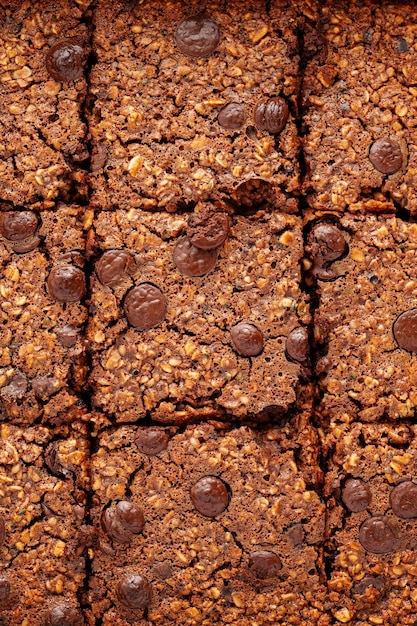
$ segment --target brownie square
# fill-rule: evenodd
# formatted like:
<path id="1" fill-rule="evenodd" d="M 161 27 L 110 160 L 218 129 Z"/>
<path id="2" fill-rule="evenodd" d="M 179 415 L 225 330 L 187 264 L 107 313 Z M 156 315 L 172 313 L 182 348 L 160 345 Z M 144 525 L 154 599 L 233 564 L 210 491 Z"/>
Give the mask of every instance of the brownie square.
<path id="1" fill-rule="evenodd" d="M 86 377 L 86 350 L 83 338 L 83 328 L 87 318 L 87 310 L 82 301 L 86 293 L 86 282 L 83 269 L 84 261 L 85 240 L 83 228 L 84 210 L 77 206 L 61 204 L 53 211 L 45 211 L 39 214 L 27 210 L 0 212 L 0 254 L 2 261 L 0 292 L 0 420 L 15 423 L 34 423 L 40 421 L 57 422 L 74 419 L 85 411 L 79 395 Z"/>
<path id="2" fill-rule="evenodd" d="M 92 371 L 90 377 L 93 407 L 117 421 L 131 422 L 150 416 L 154 420 L 166 423 L 185 423 L 192 420 L 214 417 L 242 418 L 249 415 L 261 419 L 280 417 L 304 402 L 303 388 L 310 390 L 307 380 L 309 359 L 307 325 L 310 319 L 308 297 L 300 288 L 300 262 L 303 244 L 300 219 L 287 214 L 260 212 L 253 216 L 231 215 L 205 205 L 193 214 L 172 215 L 151 213 L 138 210 L 101 212 L 95 216 L 89 237 L 89 253 L 96 269 L 91 279 L 91 300 L 87 336 L 92 354 Z M 223 245 L 207 250 L 197 248 L 191 241 L 203 246 L 199 223 L 207 224 L 207 214 L 215 232 L 224 220 L 232 225 Z M 311 404 L 311 394 L 305 401 Z"/>
<path id="3" fill-rule="evenodd" d="M 78 597 L 84 585 L 86 573 L 86 548 L 91 542 L 91 527 L 86 526 L 85 521 L 89 487 L 88 460 L 89 453 L 86 427 L 76 423 L 56 431 L 42 426 L 30 426 L 18 427 L 3 423 L 0 427 L 0 471 L 1 479 L 0 502 L 0 550 L 1 554 L 0 579 L 0 620 L 9 626 L 31 625 L 36 626 L 57 626 L 64 623 L 78 626 L 84 623 Z"/>
<path id="4" fill-rule="evenodd" d="M 299 188 L 299 140 L 294 118 L 299 84 L 296 15 L 289 2 L 278 2 L 274 20 L 269 17 L 267 3 L 262 0 L 241 1 L 237 0 L 183 3 L 178 1 L 132 3 L 127 0 L 116 0 L 109 12 L 107 0 L 98 0 L 95 11 L 94 52 L 97 58 L 91 72 L 91 90 L 96 99 L 89 120 L 93 149 L 91 184 L 93 205 L 106 209 L 134 207 L 151 210 L 163 208 L 171 211 L 204 200 L 234 197 L 236 203 L 267 202 L 290 212 L 297 209 L 290 194 Z"/>
<path id="5" fill-rule="evenodd" d="M 394 211 L 401 208 L 415 214 L 417 205 L 415 197 L 417 153 L 416 148 L 416 103 L 415 73 L 417 54 L 414 45 L 417 29 L 414 4 L 401 2 L 381 3 L 369 0 L 361 3 L 328 2 L 320 6 L 317 27 L 307 31 L 306 52 L 308 59 L 303 85 L 305 138 L 304 147 L 307 166 L 307 175 L 304 186 L 311 206 L 318 209 L 331 209 L 339 212 L 352 211 L 355 203 L 365 211 Z"/>
<path id="6" fill-rule="evenodd" d="M 323 537 L 324 509 L 317 494 L 308 488 L 296 459 L 290 433 L 286 434 L 279 428 L 256 432 L 246 427 L 227 431 L 219 423 L 188 426 L 183 433 L 174 428 L 123 426 L 99 434 L 97 451 L 92 456 L 93 509 L 92 518 L 98 533 L 98 547 L 93 558 L 87 614 L 88 624 L 124 625 L 151 622 L 161 624 L 253 624 L 290 623 L 317 624 L 324 607 L 323 588 L 319 579 L 321 558 L 319 544 Z"/>

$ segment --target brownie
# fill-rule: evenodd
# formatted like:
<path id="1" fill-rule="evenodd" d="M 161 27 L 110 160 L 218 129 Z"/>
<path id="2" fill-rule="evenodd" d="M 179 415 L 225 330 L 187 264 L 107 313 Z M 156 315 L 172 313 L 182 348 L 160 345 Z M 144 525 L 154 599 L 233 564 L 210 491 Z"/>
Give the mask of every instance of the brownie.
<path id="1" fill-rule="evenodd" d="M 310 320 L 308 296 L 300 289 L 300 261 L 303 250 L 301 222 L 296 216 L 261 211 L 254 215 L 230 215 L 209 204 L 200 203 L 199 210 L 189 214 L 174 215 L 146 212 L 136 209 L 96 213 L 88 238 L 89 254 L 95 270 L 91 278 L 90 312 L 87 333 L 92 359 L 90 382 L 93 406 L 115 420 L 132 422 L 150 415 L 153 420 L 169 423 L 183 423 L 193 420 L 225 416 L 239 418 L 250 415 L 265 419 L 281 416 L 303 401 L 304 387 L 308 392 L 308 324 Z"/>
<path id="2" fill-rule="evenodd" d="M 417 288 L 412 269 L 415 264 L 417 244 L 417 225 L 389 215 L 345 215 L 338 220 L 325 214 L 309 223 L 308 245 L 310 273 L 315 277 L 318 303 L 314 316 L 317 361 L 315 365 L 321 397 L 319 408 L 320 417 L 325 423 L 330 419 L 345 421 L 357 420 L 367 422 L 413 418 L 417 401 L 415 390 L 417 378 L 416 303 Z"/>
<path id="3" fill-rule="evenodd" d="M 320 582 L 321 555 L 319 544 L 323 538 L 324 510 L 318 495 L 307 487 L 291 444 L 291 431 L 286 436 L 280 428 L 256 432 L 246 427 L 226 431 L 220 423 L 188 426 L 183 433 L 172 427 L 151 427 L 121 426 L 101 434 L 97 441 L 97 451 L 92 455 L 93 518 L 98 534 L 98 544 L 92 561 L 87 618 L 88 624 L 118 625 L 154 623 L 206 624 L 317 624 L 324 609 L 323 587 Z"/>
<path id="4" fill-rule="evenodd" d="M 414 4 L 401 2 L 383 3 L 372 0 L 360 2 L 331 1 L 321 5 L 316 27 L 307 32 L 306 55 L 308 59 L 303 84 L 304 114 L 304 151 L 307 167 L 307 175 L 304 185 L 310 205 L 319 209 L 331 209 L 339 212 L 354 210 L 355 205 L 366 211 L 394 211 L 401 206 L 415 215 L 417 207 L 415 196 L 417 155 L 416 148 L 416 80 L 417 52 L 413 44 L 417 33 Z"/>
<path id="5" fill-rule="evenodd" d="M 82 301 L 86 293 L 86 281 L 83 268 L 84 262 L 85 239 L 83 229 L 84 210 L 74 205 L 60 205 L 53 211 L 45 211 L 40 214 L 27 210 L 0 212 L 0 256 L 2 260 L 0 291 L 0 420 L 14 423 L 55 422 L 70 420 L 83 413 L 84 409 L 78 394 L 82 389 L 86 375 L 86 360 L 83 327 L 86 322 L 87 310 Z"/>
<path id="6" fill-rule="evenodd" d="M 0 427 L 0 474 L 1 478 L 0 505 L 0 551 L 1 555 L 0 578 L 0 622 L 12 626 L 30 625 L 37 626 L 79 626 L 84 623 L 78 595 L 84 584 L 86 572 L 85 562 L 86 548 L 91 544 L 92 530 L 85 522 L 89 486 L 88 465 L 88 445 L 86 427 L 76 423 L 57 431 L 41 426 L 18 427 L 3 423 Z"/>
<path id="7" fill-rule="evenodd" d="M 299 140 L 294 114 L 299 87 L 298 70 L 297 16 L 289 2 L 278 0 L 274 18 L 269 17 L 265 0 L 222 0 L 182 2 L 176 0 L 169 3 L 150 1 L 135 3 L 125 0 L 116 0 L 109 12 L 107 0 L 98 0 L 94 13 L 94 53 L 97 59 L 91 70 L 91 91 L 95 99 L 89 122 L 93 148 L 90 180 L 94 205 L 105 209 L 134 207 L 151 210 L 166 209 L 173 211 L 198 201 L 233 197 L 236 203 L 249 205 L 269 203 L 291 212 L 297 209 L 291 195 L 299 189 Z"/>
<path id="8" fill-rule="evenodd" d="M 19 0 L 0 0 L 0 99 L 2 111 L 0 123 L 0 174 L 1 180 L 0 199 L 17 205 L 50 208 L 57 197 L 64 197 L 75 187 L 83 188 L 85 175 L 78 166 L 88 158 L 83 108 L 86 95 L 85 73 L 88 59 L 89 37 L 85 13 L 88 2 L 41 0 L 26 3 Z"/>
<path id="9" fill-rule="evenodd" d="M 340 425 L 333 421 L 326 435 L 325 446 L 329 461 L 325 482 L 328 512 L 326 534 L 326 546 L 329 577 L 328 582 L 332 612 L 337 622 L 355 624 L 411 625 L 417 622 L 417 595 L 415 591 L 417 522 L 417 485 L 416 481 L 417 435 L 416 425 L 407 423 L 389 423 Z"/>

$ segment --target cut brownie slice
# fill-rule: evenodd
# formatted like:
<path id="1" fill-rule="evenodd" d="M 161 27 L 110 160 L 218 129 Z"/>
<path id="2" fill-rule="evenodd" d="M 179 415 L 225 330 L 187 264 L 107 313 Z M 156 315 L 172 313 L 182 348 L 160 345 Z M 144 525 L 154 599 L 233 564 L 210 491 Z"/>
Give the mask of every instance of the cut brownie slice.
<path id="1" fill-rule="evenodd" d="M 308 298 L 302 291 L 299 262 L 303 249 L 300 218 L 284 214 L 260 212 L 253 216 L 229 215 L 208 204 L 189 216 L 151 213 L 138 210 L 102 212 L 95 217 L 89 240 L 94 252 L 95 270 L 91 284 L 91 307 L 87 333 L 93 356 L 93 368 L 90 381 L 94 406 L 118 421 L 134 421 L 151 413 L 152 419 L 168 423 L 182 423 L 204 417 L 280 416 L 296 405 L 301 379 L 308 375 L 308 324 L 310 320 Z"/>
<path id="2" fill-rule="evenodd" d="M 86 92 L 85 71 L 88 55 L 89 37 L 81 4 L 70 0 L 36 0 L 32 2 L 0 0 L 0 96 L 2 111 L 0 123 L 0 200 L 11 202 L 15 205 L 51 207 L 56 198 L 68 193 L 73 182 L 82 184 L 83 180 L 82 172 L 76 172 L 74 166 L 88 158 L 88 151 L 86 147 L 86 130 L 82 110 Z"/>
<path id="3" fill-rule="evenodd" d="M 338 623 L 361 624 L 414 624 L 417 618 L 416 568 L 417 514 L 417 451 L 416 426 L 403 424 L 353 424 L 349 426 L 332 423 L 325 442 L 329 459 L 325 493 L 328 499 L 327 548 L 329 596 L 333 605 L 332 612 Z"/>
<path id="4" fill-rule="evenodd" d="M 322 419 L 370 421 L 408 418 L 415 417 L 417 402 L 416 388 L 417 378 L 417 283 L 413 274 L 417 252 L 417 225 L 389 216 L 359 216 L 346 215 L 337 220 L 325 215 L 310 223 L 308 241 L 313 273 L 316 277 L 319 306 L 315 313 L 315 335 L 322 351 L 316 367 L 323 396 L 319 409 Z"/>
<path id="5" fill-rule="evenodd" d="M 341 212 L 359 202 L 358 208 L 369 211 L 394 211 L 398 204 L 415 214 L 417 210 L 415 191 L 417 163 L 416 138 L 416 81 L 417 53 L 414 43 L 417 32 L 413 3 L 396 2 L 387 4 L 368 0 L 360 3 L 333 2 L 323 4 L 320 9 L 317 30 L 307 32 L 306 53 L 311 56 L 307 64 L 304 83 L 305 127 L 305 153 L 308 169 L 305 186 L 311 205 L 319 209 L 325 208 Z"/>
<path id="6" fill-rule="evenodd" d="M 73 426 L 54 431 L 39 425 L 21 428 L 3 423 L 0 428 L 0 544 L 1 561 L 0 572 L 0 621 L 10 626 L 19 626 L 26 624 L 32 626 L 58 626 L 64 624 L 79 626 L 84 623 L 78 597 L 84 583 L 86 573 L 85 552 L 91 541 L 92 535 L 91 528 L 84 523 L 89 485 L 88 468 L 88 448 L 85 427 L 74 422 Z"/>
<path id="7" fill-rule="evenodd" d="M 127 0 L 116 0 L 110 12 L 106 0 L 98 0 L 95 12 L 94 50 L 98 60 L 91 71 L 91 89 L 96 98 L 90 121 L 93 149 L 91 185 L 95 205 L 105 209 L 134 207 L 153 210 L 162 207 L 171 210 L 197 201 L 233 195 L 236 202 L 250 204 L 269 202 L 291 212 L 297 208 L 287 193 L 298 190 L 299 180 L 297 129 L 293 118 L 298 90 L 298 69 L 296 17 L 290 3 L 278 1 L 274 21 L 270 19 L 265 0 L 226 0 L 179 2 L 148 2 L 133 3 Z"/>
<path id="8" fill-rule="evenodd" d="M 83 267 L 85 240 L 83 233 L 83 210 L 76 206 L 59 205 L 55 211 L 44 211 L 40 215 L 28 210 L 0 212 L 0 255 L 2 259 L 0 274 L 0 420 L 30 423 L 40 420 L 71 420 L 83 410 L 75 391 L 81 389 L 86 375 L 85 350 L 82 332 L 87 316 L 87 309 L 81 302 L 87 292 Z"/>
<path id="9" fill-rule="evenodd" d="M 172 428 L 122 426 L 99 435 L 97 452 L 92 456 L 93 506 L 92 514 L 99 534 L 99 542 L 93 559 L 87 615 L 89 624 L 117 625 L 144 624 L 148 621 L 157 624 L 236 624 L 240 625 L 282 623 L 316 624 L 324 611 L 322 587 L 319 580 L 321 563 L 319 543 L 323 539 L 324 510 L 317 494 L 308 488 L 297 464 L 290 433 L 277 428 L 258 433 L 244 427 L 227 432 L 218 424 L 188 427 L 183 434 Z"/>

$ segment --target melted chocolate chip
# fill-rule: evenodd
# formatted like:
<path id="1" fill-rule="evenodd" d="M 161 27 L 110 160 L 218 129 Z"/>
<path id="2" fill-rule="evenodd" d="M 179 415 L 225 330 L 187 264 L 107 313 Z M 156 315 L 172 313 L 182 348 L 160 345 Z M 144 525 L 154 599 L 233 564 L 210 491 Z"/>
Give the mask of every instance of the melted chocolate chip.
<path id="1" fill-rule="evenodd" d="M 278 556 L 274 552 L 263 550 L 251 552 L 249 559 L 248 566 L 251 573 L 258 579 L 263 579 L 275 577 L 282 568 L 282 563 Z"/>
<path id="2" fill-rule="evenodd" d="M 0 514 L 0 546 L 4 544 L 6 532 L 5 521 L 3 515 Z"/>
<path id="3" fill-rule="evenodd" d="M 346 482 L 342 490 L 342 500 L 348 510 L 352 512 L 359 512 L 365 510 L 370 505 L 372 497 L 369 487 L 361 479 L 349 478 Z"/>
<path id="4" fill-rule="evenodd" d="M 238 353 L 243 356 L 256 356 L 263 350 L 264 344 L 263 334 L 261 332 L 255 325 L 245 322 L 241 322 L 232 328 L 230 332 L 233 346 Z"/>
<path id="5" fill-rule="evenodd" d="M 228 104 L 219 112 L 217 120 L 219 124 L 225 129 L 236 130 L 242 127 L 245 122 L 246 117 L 245 114 L 245 110 L 242 104 L 234 102 Z"/>
<path id="6" fill-rule="evenodd" d="M 187 232 L 187 236 L 190 243 L 197 248 L 204 250 L 212 250 L 222 245 L 228 236 L 230 228 L 230 223 L 228 215 L 222 212 L 218 212 L 210 205 L 205 205 L 195 213 L 191 215 L 188 221 Z"/>
<path id="7" fill-rule="evenodd" d="M 288 529 L 287 534 L 288 537 L 293 546 L 298 545 L 299 545 L 303 543 L 305 538 L 304 528 L 303 528 L 302 524 L 297 524 Z"/>
<path id="8" fill-rule="evenodd" d="M 331 263 L 345 256 L 348 250 L 348 246 L 341 230 L 336 225 L 324 222 L 315 225 L 311 231 L 308 238 L 312 258 L 314 263 L 313 272 L 320 280 L 332 280 L 337 278 L 337 274 L 330 268 Z"/>
<path id="9" fill-rule="evenodd" d="M 380 138 L 373 143 L 370 149 L 369 158 L 373 166 L 381 173 L 390 175 L 401 169 L 403 162 L 403 158 L 400 145 L 397 141 L 389 138 Z"/>
<path id="10" fill-rule="evenodd" d="M 388 553 L 394 551 L 397 547 L 398 543 L 398 539 L 388 519 L 382 516 L 375 516 L 364 521 L 359 530 L 359 540 L 362 546 L 369 552 L 380 554 Z"/>
<path id="11" fill-rule="evenodd" d="M 167 448 L 170 437 L 162 428 L 151 427 L 149 428 L 139 428 L 135 439 L 135 443 L 141 453 L 151 456 L 156 455 Z"/>
<path id="12" fill-rule="evenodd" d="M 193 57 L 206 57 L 212 54 L 218 45 L 220 40 L 220 29 L 217 23 L 202 13 L 185 19 L 178 25 L 175 35 L 175 40 L 178 47 L 183 54 Z"/>
<path id="13" fill-rule="evenodd" d="M 133 534 L 138 534 L 142 532 L 144 525 L 144 518 L 143 514 L 141 510 L 135 503 L 127 501 L 119 501 L 116 506 L 119 518 L 121 521 L 124 528 Z"/>
<path id="14" fill-rule="evenodd" d="M 417 352 L 417 309 L 411 309 L 401 314 L 396 320 L 393 325 L 393 335 L 400 348 L 410 352 Z"/>
<path id="15" fill-rule="evenodd" d="M 84 272 L 80 269 L 72 265 L 58 265 L 51 270 L 47 280 L 47 285 L 50 296 L 59 302 L 75 302 L 80 300 L 86 295 L 86 282 Z"/>
<path id="16" fill-rule="evenodd" d="M 9 211 L 11 212 L 0 213 L 0 232 L 3 237 L 11 241 L 20 241 L 33 236 L 37 230 L 38 224 L 38 217 L 31 211 Z"/>
<path id="17" fill-rule="evenodd" d="M 49 616 L 49 626 L 79 626 L 84 623 L 83 619 L 81 615 L 80 611 L 73 607 L 66 606 L 62 604 L 60 604 L 51 609 Z"/>
<path id="18" fill-rule="evenodd" d="M 405 519 L 417 518 L 417 484 L 411 481 L 404 481 L 396 486 L 392 491 L 390 495 L 390 501 L 393 512 L 399 517 Z"/>
<path id="19" fill-rule="evenodd" d="M 31 251 L 35 249 L 40 243 L 41 239 L 38 235 L 34 235 L 34 236 L 22 242 L 17 243 L 12 246 L 13 251 L 19 254 L 23 254 Z"/>
<path id="20" fill-rule="evenodd" d="M 308 360 L 309 350 L 309 338 L 307 329 L 303 327 L 296 327 L 288 334 L 286 342 L 286 353 L 288 358 L 299 363 L 304 363 Z"/>
<path id="21" fill-rule="evenodd" d="M 10 597 L 11 591 L 11 587 L 10 583 L 7 578 L 3 575 L 1 575 L 0 578 L 0 603 L 5 601 Z"/>
<path id="22" fill-rule="evenodd" d="M 103 529 L 112 541 L 120 543 L 130 543 L 132 540 L 132 534 L 138 534 L 142 532 L 144 525 L 144 519 L 142 511 L 135 503 L 127 501 L 121 501 L 116 504 L 113 503 L 110 507 L 103 512 L 101 519 L 101 524 Z"/>
<path id="23" fill-rule="evenodd" d="M 360 595 L 364 594 L 367 588 L 372 587 L 379 591 L 384 591 L 386 583 L 385 577 L 381 576 L 375 576 L 367 575 L 359 581 L 354 584 L 352 589 L 352 593 Z"/>
<path id="24" fill-rule="evenodd" d="M 127 272 L 129 266 L 132 262 L 132 257 L 126 251 L 120 250 L 106 250 L 96 264 L 95 269 L 98 278 L 103 285 L 111 286 L 118 282 L 123 275 Z"/>
<path id="25" fill-rule="evenodd" d="M 173 253 L 173 261 L 175 265 L 182 274 L 191 277 L 200 277 L 212 271 L 217 261 L 218 255 L 218 249 L 203 250 L 191 244 L 188 238 L 183 238 L 176 246 Z"/>
<path id="26" fill-rule="evenodd" d="M 224 511 L 227 507 L 229 503 L 229 493 L 226 485 L 222 480 L 214 476 L 205 476 L 196 482 L 192 487 L 190 492 L 192 503 L 199 513 L 207 517 L 215 517 Z"/>
<path id="27" fill-rule="evenodd" d="M 66 82 L 79 80 L 83 77 L 88 54 L 88 52 L 81 41 L 75 38 L 66 38 L 58 41 L 51 46 L 46 56 L 46 68 L 50 76 L 57 82 Z"/>
<path id="28" fill-rule="evenodd" d="M 61 343 L 65 347 L 70 347 L 74 345 L 77 341 L 79 337 L 79 329 L 69 326 L 63 326 L 65 327 L 54 329 Z"/>
<path id="29" fill-rule="evenodd" d="M 281 132 L 287 121 L 289 113 L 287 102 L 279 97 L 274 97 L 265 102 L 259 104 L 255 111 L 254 118 L 255 124 L 260 130 L 264 130 L 272 134 L 277 134 Z"/>
<path id="30" fill-rule="evenodd" d="M 159 579 L 164 580 L 171 577 L 173 573 L 172 567 L 167 563 L 165 562 L 158 562 L 160 563 L 155 563 L 152 568 L 153 572 Z"/>
<path id="31" fill-rule="evenodd" d="M 142 331 L 150 329 L 160 325 L 165 318 L 167 309 L 167 301 L 165 296 L 159 288 L 149 283 L 142 283 L 132 288 L 128 293 L 124 301 L 124 312 L 129 323 L 134 327 Z"/>
<path id="32" fill-rule="evenodd" d="M 128 574 L 120 581 L 117 587 L 116 592 L 119 601 L 129 608 L 136 609 L 144 609 L 149 605 L 152 599 L 152 586 L 144 576 L 133 574 Z"/>
<path id="33" fill-rule="evenodd" d="M 11 400 L 23 398 L 26 393 L 28 384 L 26 375 L 22 371 L 16 370 L 14 375 L 11 379 L 8 385 L 5 386 L 0 389 L 0 395 L 4 398 L 11 399 Z"/>

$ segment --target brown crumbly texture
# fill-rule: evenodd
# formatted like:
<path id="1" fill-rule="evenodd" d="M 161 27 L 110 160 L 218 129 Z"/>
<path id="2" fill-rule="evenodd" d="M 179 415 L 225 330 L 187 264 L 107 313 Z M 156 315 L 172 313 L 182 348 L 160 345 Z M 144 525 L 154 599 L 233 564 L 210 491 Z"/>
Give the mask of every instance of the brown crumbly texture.
<path id="1" fill-rule="evenodd" d="M 319 209 L 324 208 L 342 212 L 359 202 L 357 208 L 366 211 L 393 211 L 398 204 L 415 214 L 417 207 L 415 196 L 417 155 L 416 148 L 416 78 L 417 52 L 414 45 L 417 29 L 414 3 L 382 3 L 366 1 L 361 3 L 329 2 L 321 7 L 316 28 L 308 32 L 305 52 L 309 57 L 303 85 L 305 134 L 304 145 L 308 174 L 304 187 L 311 205 Z M 399 144 L 403 157 L 403 164 L 400 170 L 391 174 L 383 174 L 374 167 L 368 157 L 372 143 L 381 137 L 393 139 Z"/>
<path id="2" fill-rule="evenodd" d="M 53 299 L 48 293 L 46 282 L 51 270 L 61 265 L 83 266 L 85 243 L 83 228 L 83 210 L 76 206 L 59 205 L 55 211 L 44 211 L 38 217 L 38 229 L 34 236 L 39 242 L 30 252 L 18 253 L 13 250 L 25 242 L 11 241 L 0 235 L 0 254 L 3 263 L 0 285 L 0 318 L 2 322 L 0 332 L 0 420 L 15 423 L 33 423 L 40 420 L 55 423 L 70 421 L 84 413 L 83 405 L 76 392 L 82 389 L 86 376 L 85 344 L 82 335 L 87 316 L 86 307 L 80 302 L 61 303 Z"/>
<path id="3" fill-rule="evenodd" d="M 167 430 L 171 437 L 165 450 L 150 456 L 139 451 L 136 441 L 141 440 L 145 428 L 125 426 L 100 435 L 98 451 L 92 457 L 93 517 L 99 533 L 99 541 L 93 557 L 87 617 L 89 625 L 102 618 L 102 625 L 159 624 L 179 623 L 187 625 L 237 624 L 247 626 L 255 624 L 318 624 L 323 612 L 323 588 L 319 581 L 320 551 L 317 544 L 322 540 L 324 527 L 324 510 L 316 494 L 308 489 L 298 468 L 290 442 L 278 428 L 257 434 L 245 427 L 227 432 L 208 424 L 187 427 L 184 433 Z M 144 532 L 130 536 L 129 545 L 111 541 L 100 525 L 101 514 L 112 502 L 128 500 L 141 507 L 145 520 Z M 228 508 L 214 518 L 205 517 L 194 508 L 190 495 L 191 487 L 204 476 L 221 477 L 231 491 Z M 119 582 L 130 572 L 145 576 L 152 586 L 153 598 L 146 611 L 128 609 L 118 599 L 116 593 Z M 258 550 L 273 551 L 282 562 L 282 569 L 272 577 L 261 580 L 252 575 L 248 566 L 250 554 Z"/>
<path id="4" fill-rule="evenodd" d="M 56 82 L 47 72 L 45 60 L 49 49 L 56 42 L 64 38 L 74 37 L 88 42 L 88 31 L 83 19 L 86 2 L 44 0 L 34 3 L 28 0 L 0 0 L 0 96 L 2 111 L 0 123 L 0 200 L 8 201 L 16 205 L 52 207 L 55 199 L 67 195 L 74 184 L 82 190 L 85 173 L 78 171 L 75 165 L 89 157 L 85 141 L 87 130 L 82 118 L 83 101 L 86 95 L 86 81 Z"/>
<path id="5" fill-rule="evenodd" d="M 220 249 L 216 266 L 207 276 L 190 278 L 182 274 L 173 263 L 173 252 L 178 242 L 184 239 L 188 215 L 155 214 L 132 209 L 128 211 L 102 212 L 95 217 L 89 239 L 96 263 L 105 250 L 118 249 L 130 254 L 133 262 L 112 286 L 103 286 L 94 274 L 91 280 L 91 304 L 87 335 L 93 355 L 93 369 L 90 378 L 93 404 L 118 421 L 133 421 L 144 418 L 149 411 L 153 420 L 169 423 L 183 423 L 195 419 L 225 416 L 243 418 L 248 415 L 275 417 L 295 406 L 301 377 L 307 372 L 301 364 L 289 361 L 285 354 L 286 335 L 293 329 L 310 321 L 308 297 L 301 291 L 299 260 L 302 255 L 302 237 L 299 218 L 282 214 L 261 212 L 254 216 L 231 215 L 232 226 L 229 237 Z M 123 310 L 123 299 L 133 285 L 151 283 L 160 289 L 168 300 L 165 320 L 158 327 L 142 331 L 129 326 Z M 257 357 L 240 356 L 232 347 L 230 329 L 241 321 L 252 323 L 264 334 L 264 349 Z"/>
<path id="6" fill-rule="evenodd" d="M 12 626 L 46 626 L 51 609 L 58 605 L 79 608 L 78 593 L 84 584 L 86 547 L 91 540 L 91 529 L 85 525 L 85 509 L 89 487 L 88 464 L 88 446 L 85 426 L 75 423 L 70 427 L 55 432 L 42 426 L 20 428 L 3 423 L 0 428 L 0 511 L 2 526 L 0 586 L 2 594 L 0 605 L 0 622 Z M 4 577 L 9 581 L 11 594 L 4 598 Z"/>
<path id="7" fill-rule="evenodd" d="M 318 360 L 317 369 L 322 400 L 319 408 L 322 419 L 326 422 L 330 419 L 345 421 L 358 420 L 365 422 L 411 418 L 415 417 L 417 370 L 416 355 L 399 347 L 394 338 L 392 326 L 400 314 L 416 307 L 417 286 L 412 269 L 416 265 L 417 225 L 389 216 L 372 216 L 360 217 L 347 214 L 338 221 L 349 247 L 349 253 L 345 258 L 332 264 L 336 277 L 332 282 L 318 281 L 319 306 L 315 313 L 315 337 L 322 355 Z M 319 222 L 329 218 L 320 217 Z"/>
<path id="8" fill-rule="evenodd" d="M 257 105 L 270 97 L 282 96 L 294 111 L 298 89 L 298 59 L 296 29 L 296 15 L 289 2 L 278 2 L 272 21 L 263 0 L 198 2 L 132 2 L 117 0 L 109 12 L 107 0 L 99 0 L 94 15 L 94 50 L 98 60 L 91 70 L 91 90 L 96 99 L 89 121 L 93 147 L 91 184 L 94 205 L 104 209 L 137 207 L 149 210 L 166 209 L 172 211 L 191 202 L 233 196 L 236 202 L 254 203 L 253 187 L 262 201 L 268 200 L 284 210 L 294 212 L 297 206 L 289 195 L 299 189 L 299 143 L 296 126 L 291 113 L 283 130 L 277 135 L 255 128 L 254 116 Z M 212 54 L 202 59 L 182 54 L 175 41 L 176 28 L 185 19 L 202 11 L 220 26 L 220 43 Z M 240 129 L 226 129 L 217 122 L 218 113 L 230 102 L 242 104 L 246 120 Z"/>
<path id="9" fill-rule="evenodd" d="M 416 559 L 417 518 L 402 519 L 392 510 L 390 498 L 395 486 L 406 480 L 415 480 L 417 452 L 416 443 L 416 426 L 403 424 L 366 424 L 340 425 L 332 422 L 325 438 L 324 445 L 329 457 L 329 465 L 325 480 L 325 494 L 328 499 L 327 545 L 328 559 L 331 564 L 328 586 L 333 615 L 338 623 L 347 623 L 355 626 L 376 625 L 415 625 L 417 617 L 417 597 L 415 582 L 417 574 Z M 359 530 L 363 522 L 373 516 L 383 516 L 389 521 L 399 540 L 397 548 L 383 554 L 376 554 L 364 549 L 359 539 Z M 349 478 L 360 478 L 370 490 L 371 498 L 366 510 L 351 513 L 342 500 L 343 488 Z"/>

